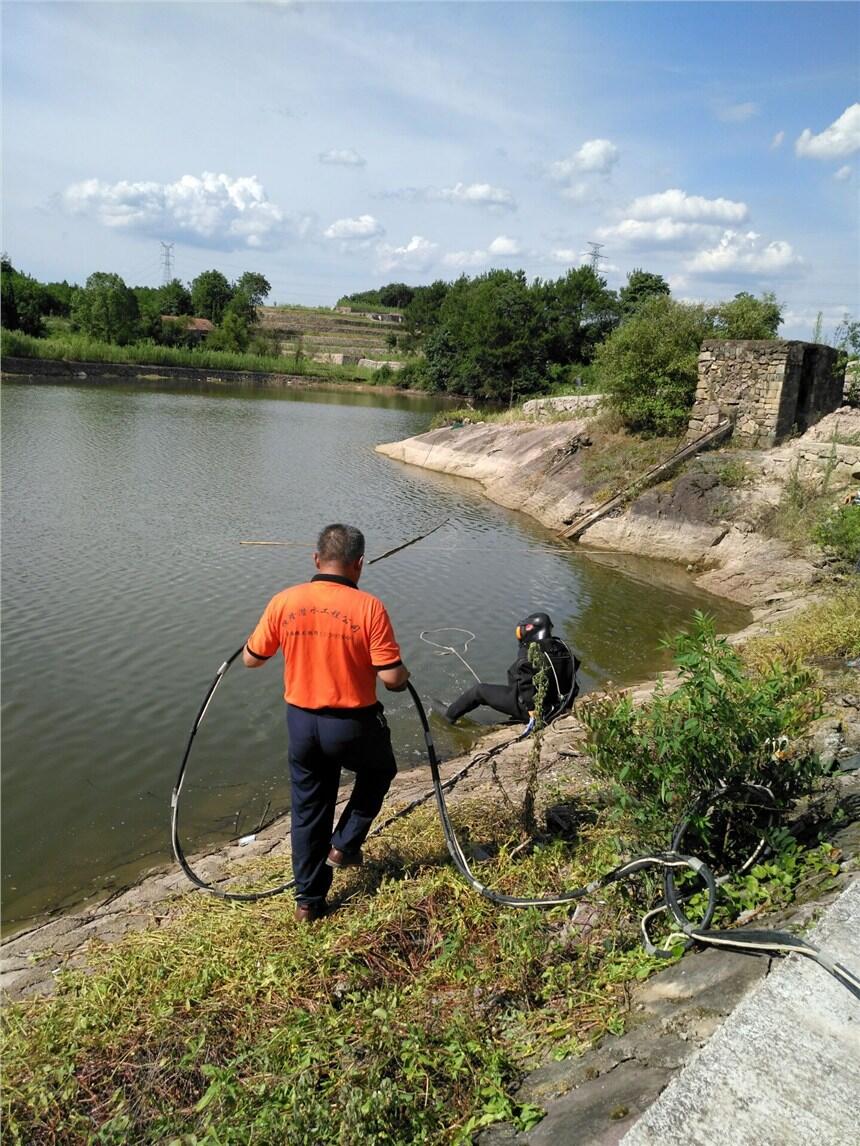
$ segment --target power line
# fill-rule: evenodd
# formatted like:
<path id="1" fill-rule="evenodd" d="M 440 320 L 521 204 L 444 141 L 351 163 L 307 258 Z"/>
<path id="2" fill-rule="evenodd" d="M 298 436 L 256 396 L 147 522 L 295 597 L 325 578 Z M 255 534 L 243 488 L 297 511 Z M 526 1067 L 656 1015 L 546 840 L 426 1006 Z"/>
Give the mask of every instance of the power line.
<path id="1" fill-rule="evenodd" d="M 600 253 L 605 244 L 588 241 L 589 250 L 588 254 L 591 268 L 595 275 L 599 274 L 599 268 L 600 260 L 608 258 Z"/>
<path id="2" fill-rule="evenodd" d="M 167 285 L 173 280 L 173 253 L 174 243 L 166 243 L 161 241 L 162 253 L 163 279 L 163 285 Z"/>

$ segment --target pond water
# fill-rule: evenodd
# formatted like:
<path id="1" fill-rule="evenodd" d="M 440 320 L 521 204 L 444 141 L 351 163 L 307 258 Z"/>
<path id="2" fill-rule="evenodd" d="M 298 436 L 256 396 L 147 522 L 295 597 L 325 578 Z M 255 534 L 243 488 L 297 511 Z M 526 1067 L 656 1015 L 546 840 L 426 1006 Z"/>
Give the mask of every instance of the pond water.
<path id="1" fill-rule="evenodd" d="M 630 682 L 667 663 L 658 640 L 686 623 L 696 607 L 712 611 L 725 631 L 746 623 L 745 610 L 700 592 L 672 568 L 651 562 L 589 557 L 524 516 L 487 502 L 477 484 L 394 463 L 372 448 L 428 428 L 434 401 L 369 393 L 255 391 L 156 391 L 151 388 L 6 383 L 2 392 L 3 541 L 3 727 L 2 879 L 5 930 L 46 911 L 71 906 L 170 859 L 168 803 L 187 733 L 220 662 L 244 641 L 270 596 L 286 585 L 311 576 L 313 542 L 321 525 L 342 520 L 362 527 L 372 556 L 449 519 L 433 536 L 366 570 L 361 586 L 384 599 L 421 696 L 450 700 L 473 680 L 460 662 L 419 641 L 420 630 L 454 625 L 475 632 L 465 657 L 483 679 L 501 679 L 515 652 L 514 625 L 533 609 L 547 610 L 582 660 L 585 690 L 608 680 Z M 227 674 L 198 736 L 182 803 L 186 851 L 239 836 L 289 806 L 280 668 L 275 663 L 252 674 L 238 665 Z M 408 696 L 384 697 L 401 768 L 425 767 L 422 736 Z M 433 733 L 444 756 L 467 748 L 480 724 L 455 732 L 436 722 Z M 241 540 L 285 540 L 284 547 L 241 547 Z"/>

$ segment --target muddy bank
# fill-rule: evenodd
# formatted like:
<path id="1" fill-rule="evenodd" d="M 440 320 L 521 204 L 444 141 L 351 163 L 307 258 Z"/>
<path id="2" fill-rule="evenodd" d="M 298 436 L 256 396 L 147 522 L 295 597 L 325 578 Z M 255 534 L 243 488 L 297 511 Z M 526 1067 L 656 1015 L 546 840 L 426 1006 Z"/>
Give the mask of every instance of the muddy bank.
<path id="1" fill-rule="evenodd" d="M 802 436 L 774 450 L 717 449 L 689 461 L 674 477 L 631 498 L 627 505 L 591 525 L 579 538 L 581 545 L 676 562 L 686 567 L 702 589 L 757 608 L 786 593 L 795 593 L 814 583 L 818 572 L 811 558 L 793 553 L 788 545 L 761 534 L 757 523 L 778 503 L 791 480 L 827 481 L 832 490 L 846 489 L 860 481 L 860 411 L 843 407 Z M 400 442 L 380 445 L 378 451 L 398 461 L 479 481 L 490 500 L 529 514 L 548 527 L 559 531 L 602 502 L 604 494 L 588 486 L 582 462 L 602 431 L 589 412 L 560 422 L 480 423 L 440 428 Z M 623 481 L 635 483 L 637 473 L 628 473 Z"/>

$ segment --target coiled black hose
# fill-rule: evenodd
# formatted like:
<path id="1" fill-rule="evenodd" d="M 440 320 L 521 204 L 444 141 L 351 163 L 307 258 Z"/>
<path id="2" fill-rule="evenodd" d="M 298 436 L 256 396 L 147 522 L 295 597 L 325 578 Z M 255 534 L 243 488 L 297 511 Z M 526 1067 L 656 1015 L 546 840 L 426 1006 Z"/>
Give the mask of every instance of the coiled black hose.
<path id="1" fill-rule="evenodd" d="M 561 906 L 593 894 L 638 872 L 654 867 L 661 869 L 664 881 L 665 902 L 642 919 L 642 930 L 647 950 L 666 955 L 651 944 L 647 932 L 647 921 L 659 911 L 669 910 L 685 940 L 756 954 L 781 955 L 796 953 L 813 959 L 860 1000 L 860 978 L 808 942 L 786 932 L 750 930 L 715 931 L 708 928 L 716 907 L 717 883 L 711 870 L 700 859 L 677 852 L 689 826 L 689 816 L 674 831 L 671 851 L 637 857 L 617 867 L 584 887 L 538 898 L 510 896 L 488 888 L 472 872 L 452 824 L 445 799 L 439 764 L 427 716 L 420 698 L 411 681 L 407 687 L 422 726 L 437 806 L 448 851 L 457 870 L 475 891 L 499 906 L 519 908 Z M 213 697 L 226 672 L 243 651 L 243 644 L 220 666 L 205 696 L 191 729 L 171 797 L 171 837 L 174 856 L 189 880 L 198 888 L 225 900 L 252 902 L 280 895 L 295 885 L 294 879 L 259 892 L 232 892 L 213 886 L 194 872 L 182 849 L 179 833 L 179 800 L 195 738 Z M 699 924 L 692 923 L 683 911 L 684 896 L 678 893 L 674 876 L 683 869 L 692 870 L 704 883 L 707 900 L 704 916 Z"/>

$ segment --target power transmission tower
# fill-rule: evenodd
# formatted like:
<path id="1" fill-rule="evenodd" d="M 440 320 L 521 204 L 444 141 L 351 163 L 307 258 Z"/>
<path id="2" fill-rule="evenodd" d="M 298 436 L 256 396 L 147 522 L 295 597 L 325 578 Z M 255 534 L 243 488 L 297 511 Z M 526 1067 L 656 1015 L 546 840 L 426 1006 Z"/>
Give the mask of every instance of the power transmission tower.
<path id="1" fill-rule="evenodd" d="M 588 245 L 590 249 L 588 253 L 591 268 L 595 275 L 599 274 L 599 268 L 600 260 L 607 258 L 600 253 L 604 244 L 589 241 Z"/>
<path id="2" fill-rule="evenodd" d="M 162 253 L 163 277 L 163 285 L 167 285 L 173 280 L 173 253 L 174 243 L 166 243 L 161 241 Z"/>

